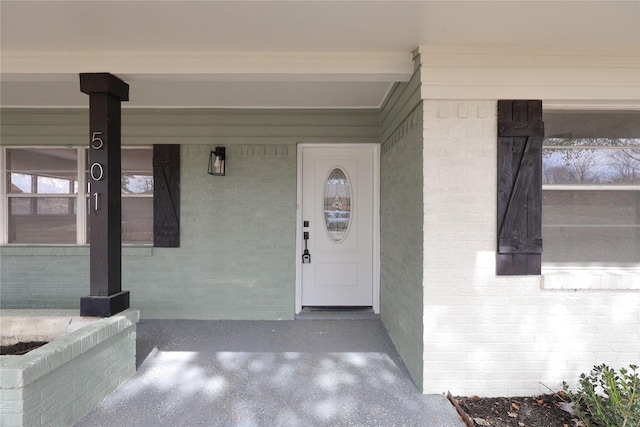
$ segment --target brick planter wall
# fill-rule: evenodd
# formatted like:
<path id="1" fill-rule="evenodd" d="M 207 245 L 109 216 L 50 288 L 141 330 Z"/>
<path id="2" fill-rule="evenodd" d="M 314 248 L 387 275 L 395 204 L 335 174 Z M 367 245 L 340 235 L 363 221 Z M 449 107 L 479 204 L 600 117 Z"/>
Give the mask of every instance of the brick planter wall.
<path id="1" fill-rule="evenodd" d="M 128 310 L 112 317 L 98 320 L 83 328 L 59 338 L 46 345 L 21 356 L 0 356 L 0 426 L 72 425 L 89 412 L 99 402 L 135 372 L 136 338 L 136 325 L 139 319 L 139 310 Z"/>

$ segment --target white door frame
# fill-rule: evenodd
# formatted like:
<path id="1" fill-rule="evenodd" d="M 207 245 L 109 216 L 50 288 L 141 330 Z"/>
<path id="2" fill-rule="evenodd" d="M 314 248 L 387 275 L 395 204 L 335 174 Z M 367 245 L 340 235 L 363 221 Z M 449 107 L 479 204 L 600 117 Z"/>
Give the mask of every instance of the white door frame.
<path id="1" fill-rule="evenodd" d="M 380 202 L 379 198 L 380 192 L 380 157 L 379 144 L 371 143 L 354 144 L 350 143 L 297 143 L 297 187 L 296 232 L 296 252 L 295 271 L 296 275 L 295 292 L 295 314 L 301 313 L 302 305 L 302 231 L 303 227 L 302 210 L 302 152 L 303 148 L 312 147 L 325 148 L 336 148 L 341 147 L 345 148 L 364 147 L 369 147 L 373 149 L 373 184 L 374 188 L 373 201 L 373 273 L 373 312 L 380 313 Z"/>

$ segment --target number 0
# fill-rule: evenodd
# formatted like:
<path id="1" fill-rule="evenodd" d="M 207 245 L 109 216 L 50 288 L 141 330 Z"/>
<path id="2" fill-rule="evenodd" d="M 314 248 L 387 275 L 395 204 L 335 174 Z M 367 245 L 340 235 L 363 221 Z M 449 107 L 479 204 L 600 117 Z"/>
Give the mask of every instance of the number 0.
<path id="1" fill-rule="evenodd" d="M 96 162 L 94 162 L 91 166 L 90 172 L 91 178 L 95 181 L 99 181 L 103 179 L 104 175 L 104 170 L 101 164 Z"/>

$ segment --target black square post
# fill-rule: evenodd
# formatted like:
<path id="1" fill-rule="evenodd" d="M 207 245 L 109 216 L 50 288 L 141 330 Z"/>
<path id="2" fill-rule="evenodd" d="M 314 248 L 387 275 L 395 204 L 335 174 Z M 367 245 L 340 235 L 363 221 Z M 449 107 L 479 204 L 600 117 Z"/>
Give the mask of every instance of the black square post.
<path id="1" fill-rule="evenodd" d="M 90 295 L 81 298 L 80 307 L 80 316 L 108 317 L 129 308 L 129 292 L 121 291 L 121 101 L 128 101 L 128 85 L 117 77 L 109 73 L 80 73 L 80 90 L 90 96 L 89 169 L 90 195 L 88 208 L 90 225 L 89 241 L 90 245 Z"/>

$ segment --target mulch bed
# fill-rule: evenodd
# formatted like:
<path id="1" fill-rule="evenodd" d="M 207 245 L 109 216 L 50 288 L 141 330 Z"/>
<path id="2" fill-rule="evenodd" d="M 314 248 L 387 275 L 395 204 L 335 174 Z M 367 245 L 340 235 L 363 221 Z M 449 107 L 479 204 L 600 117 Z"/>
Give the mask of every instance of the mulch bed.
<path id="1" fill-rule="evenodd" d="M 579 424 L 573 419 L 572 415 L 560 408 L 566 403 L 567 399 L 563 399 L 562 395 L 554 394 L 531 397 L 502 397 L 494 398 L 464 397 L 453 397 L 452 403 L 457 404 L 468 417 L 475 426 L 516 427 L 573 427 Z"/>
<path id="2" fill-rule="evenodd" d="M 19 342 L 13 345 L 0 346 L 0 355 L 22 355 L 27 353 L 48 343 L 49 342 L 37 342 L 34 341 L 30 342 Z"/>

